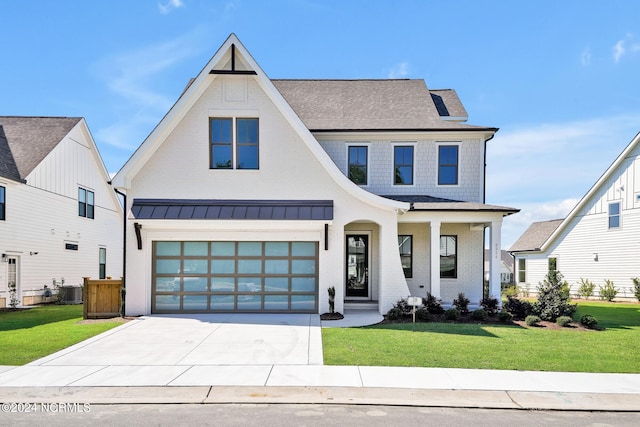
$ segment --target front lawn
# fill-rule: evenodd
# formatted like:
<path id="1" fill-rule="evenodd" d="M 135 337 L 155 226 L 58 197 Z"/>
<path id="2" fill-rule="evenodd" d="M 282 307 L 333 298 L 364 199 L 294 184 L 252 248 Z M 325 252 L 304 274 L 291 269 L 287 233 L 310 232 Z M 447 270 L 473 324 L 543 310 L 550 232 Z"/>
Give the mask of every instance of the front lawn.
<path id="1" fill-rule="evenodd" d="M 113 321 L 81 324 L 77 322 L 83 321 L 83 305 L 48 305 L 24 310 L 0 311 L 0 365 L 22 365 L 60 350 L 122 324 L 121 322 Z"/>
<path id="2" fill-rule="evenodd" d="M 596 317 L 600 326 L 607 329 L 599 331 L 580 331 L 568 328 L 557 330 L 502 325 L 439 323 L 380 324 L 361 328 L 322 328 L 324 363 L 328 365 L 402 366 L 524 370 L 591 372 L 617 372 L 640 373 L 640 304 L 589 302 L 580 302 L 574 319 L 588 313 Z"/>

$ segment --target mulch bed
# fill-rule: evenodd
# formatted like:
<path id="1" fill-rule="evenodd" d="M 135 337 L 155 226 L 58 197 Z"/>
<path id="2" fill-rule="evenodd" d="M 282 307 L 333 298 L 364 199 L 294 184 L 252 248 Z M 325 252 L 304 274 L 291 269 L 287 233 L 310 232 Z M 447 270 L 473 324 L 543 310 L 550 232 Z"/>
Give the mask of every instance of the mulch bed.
<path id="1" fill-rule="evenodd" d="M 341 313 L 335 312 L 333 313 L 324 313 L 320 315 L 320 319 L 324 321 L 336 320 L 340 320 L 344 318 L 344 317 Z"/>

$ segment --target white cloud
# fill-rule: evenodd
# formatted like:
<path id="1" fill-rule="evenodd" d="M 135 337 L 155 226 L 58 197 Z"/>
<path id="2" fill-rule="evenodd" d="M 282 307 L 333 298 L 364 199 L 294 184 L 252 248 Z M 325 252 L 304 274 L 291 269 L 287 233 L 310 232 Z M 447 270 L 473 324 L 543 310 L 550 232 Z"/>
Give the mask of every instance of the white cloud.
<path id="1" fill-rule="evenodd" d="M 405 78 L 408 76 L 409 72 L 409 66 L 408 62 L 400 62 L 402 63 L 395 64 L 391 69 L 388 74 L 388 78 L 392 79 Z"/>
<path id="2" fill-rule="evenodd" d="M 617 64 L 620 61 L 621 57 L 625 54 L 626 50 L 624 46 L 625 42 L 625 40 L 620 40 L 614 45 L 613 50 L 613 54 L 614 60 Z"/>
<path id="3" fill-rule="evenodd" d="M 180 0 L 167 0 L 169 1 L 165 4 L 158 3 L 158 10 L 159 10 L 161 14 L 169 14 L 172 10 L 184 7 L 184 3 Z"/>
<path id="4" fill-rule="evenodd" d="M 628 33 L 625 38 L 620 40 L 616 42 L 612 49 L 614 62 L 619 63 L 623 56 L 625 56 L 629 54 L 633 55 L 640 52 L 640 43 L 634 41 L 634 37 L 632 33 Z"/>
<path id="5" fill-rule="evenodd" d="M 583 50 L 583 51 L 581 55 L 581 65 L 586 66 L 590 65 L 592 56 L 591 51 L 592 50 L 588 47 Z"/>

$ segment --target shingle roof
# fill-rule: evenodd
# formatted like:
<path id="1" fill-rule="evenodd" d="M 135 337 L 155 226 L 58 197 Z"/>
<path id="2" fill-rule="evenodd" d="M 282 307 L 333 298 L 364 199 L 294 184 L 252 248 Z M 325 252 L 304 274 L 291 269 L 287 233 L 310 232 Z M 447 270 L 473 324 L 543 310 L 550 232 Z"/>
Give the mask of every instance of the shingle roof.
<path id="1" fill-rule="evenodd" d="M 480 211 L 503 212 L 510 214 L 519 212 L 519 209 L 509 207 L 485 204 L 481 203 L 460 201 L 436 197 L 428 195 L 384 195 L 383 197 L 411 204 L 411 210 L 432 211 Z"/>
<path id="2" fill-rule="evenodd" d="M 217 220 L 316 220 L 327 221 L 333 219 L 333 200 L 204 200 L 182 199 L 134 199 L 131 211 L 136 219 L 146 219 Z"/>
<path id="3" fill-rule="evenodd" d="M 423 79 L 404 80 L 272 80 L 274 85 L 300 118 L 308 129 L 315 131 L 396 130 L 468 130 L 497 129 L 463 124 L 445 119 L 450 116 L 466 117 L 466 112 L 454 91 L 429 91 Z"/>
<path id="4" fill-rule="evenodd" d="M 539 251 L 542 246 L 545 242 L 557 228 L 562 223 L 563 219 L 557 219 L 555 220 L 536 222 L 532 223 L 529 227 L 509 249 L 510 252 L 529 251 Z"/>
<path id="5" fill-rule="evenodd" d="M 82 118 L 54 117 L 14 117 L 0 116 L 0 176 L 14 180 L 23 180 L 51 151 L 70 131 Z"/>

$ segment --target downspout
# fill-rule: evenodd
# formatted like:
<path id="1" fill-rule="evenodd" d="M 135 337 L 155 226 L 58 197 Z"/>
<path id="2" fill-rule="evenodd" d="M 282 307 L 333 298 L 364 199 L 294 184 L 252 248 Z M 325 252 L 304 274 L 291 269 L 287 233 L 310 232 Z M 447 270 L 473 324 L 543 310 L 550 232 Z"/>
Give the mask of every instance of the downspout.
<path id="1" fill-rule="evenodd" d="M 489 138 L 485 139 L 484 144 L 483 156 L 484 160 L 483 176 L 483 196 L 482 203 L 486 205 L 486 187 L 487 165 L 487 143 L 495 137 L 495 131 Z M 483 298 L 485 293 L 485 285 L 484 287 L 485 280 L 484 273 L 485 257 L 484 244 L 486 241 L 486 231 L 487 227 L 484 227 L 483 236 L 484 240 L 483 245 L 483 252 L 482 250 L 483 257 L 482 282 Z M 489 276 L 489 280 L 488 289 L 490 289 L 491 271 L 491 264 L 490 262 Z M 489 254 L 491 254 L 491 247 L 490 249 Z M 491 295 L 487 295 L 488 298 Z"/>
<path id="2" fill-rule="evenodd" d="M 126 209 L 127 211 L 127 198 L 126 194 L 121 192 L 116 188 L 113 189 L 118 195 L 122 196 L 124 201 L 123 218 L 123 257 L 122 264 L 123 268 L 122 275 L 122 284 L 120 293 L 121 295 L 121 303 L 120 312 L 121 318 L 125 316 L 126 278 L 127 240 L 126 238 L 127 234 L 126 230 L 127 220 Z"/>

